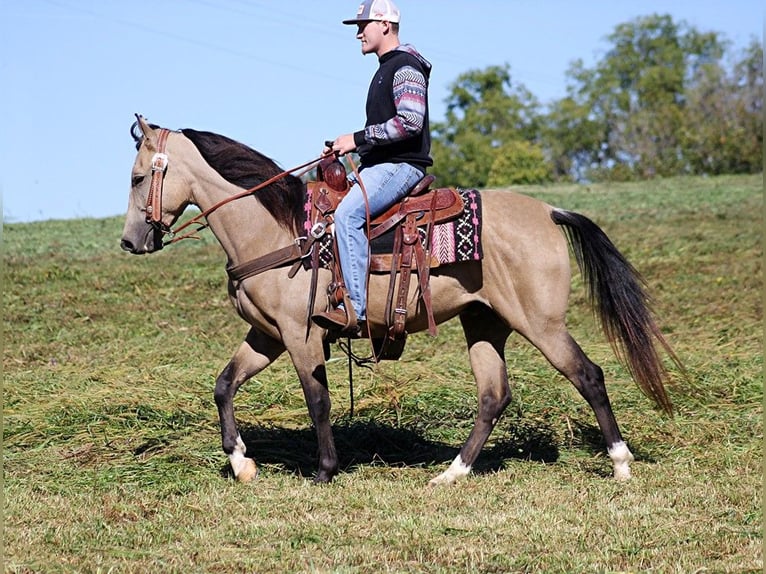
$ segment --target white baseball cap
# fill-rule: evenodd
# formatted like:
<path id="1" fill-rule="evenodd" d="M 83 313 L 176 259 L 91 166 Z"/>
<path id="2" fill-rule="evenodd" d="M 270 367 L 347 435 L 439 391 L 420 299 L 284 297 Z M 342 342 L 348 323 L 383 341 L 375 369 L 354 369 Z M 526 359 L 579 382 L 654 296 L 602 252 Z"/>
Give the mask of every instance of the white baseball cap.
<path id="1" fill-rule="evenodd" d="M 400 14 L 399 10 L 392 0 L 364 0 L 359 6 L 355 19 L 344 20 L 343 24 L 355 25 L 362 22 L 375 21 L 386 21 L 396 23 L 400 23 Z"/>

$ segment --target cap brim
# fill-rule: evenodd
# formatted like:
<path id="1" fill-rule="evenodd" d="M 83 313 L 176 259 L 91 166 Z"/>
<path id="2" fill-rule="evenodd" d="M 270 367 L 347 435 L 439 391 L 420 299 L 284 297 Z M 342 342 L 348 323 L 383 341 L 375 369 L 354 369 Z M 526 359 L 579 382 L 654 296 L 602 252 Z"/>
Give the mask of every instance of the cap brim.
<path id="1" fill-rule="evenodd" d="M 370 18 L 366 19 L 351 19 L 342 21 L 343 24 L 348 25 L 352 25 L 360 23 L 367 22 L 376 21 L 373 19 L 368 19 Z"/>

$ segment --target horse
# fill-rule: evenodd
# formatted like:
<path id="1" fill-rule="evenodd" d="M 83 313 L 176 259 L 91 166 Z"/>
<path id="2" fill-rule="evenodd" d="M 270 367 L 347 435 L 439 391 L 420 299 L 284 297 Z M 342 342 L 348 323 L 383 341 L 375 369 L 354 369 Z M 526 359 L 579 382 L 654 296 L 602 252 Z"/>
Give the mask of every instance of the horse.
<path id="1" fill-rule="evenodd" d="M 432 313 L 437 325 L 458 316 L 463 329 L 478 396 L 477 412 L 472 430 L 449 467 L 429 481 L 429 485 L 450 484 L 469 475 L 478 456 L 512 397 L 505 358 L 506 339 L 515 331 L 535 346 L 558 372 L 568 379 L 591 407 L 604 438 L 616 480 L 629 480 L 634 457 L 622 436 L 608 397 L 603 372 L 586 354 L 570 334 L 565 323 L 571 279 L 571 248 L 604 334 L 640 389 L 661 409 L 672 417 L 672 404 L 664 386 L 670 378 L 662 359 L 663 349 L 678 367 L 683 367 L 658 327 L 644 280 L 597 224 L 582 214 L 556 207 L 531 197 L 506 190 L 483 190 L 482 259 L 433 268 L 430 277 Z M 275 162 L 251 148 L 223 135 L 191 129 L 171 130 L 153 125 L 139 115 L 130 129 L 138 151 L 132 168 L 131 188 L 120 248 L 136 255 L 162 250 L 166 235 L 188 206 L 197 206 L 226 255 L 229 267 L 269 255 L 295 243 L 302 234 L 307 185 L 297 176 L 282 171 Z M 305 317 L 310 280 L 308 271 L 290 277 L 283 266 L 277 265 L 258 274 L 228 284 L 228 297 L 241 318 L 249 324 L 248 334 L 215 380 L 214 397 L 219 416 L 222 447 L 237 481 L 250 482 L 259 472 L 254 459 L 248 456 L 235 419 L 233 401 L 240 387 L 287 351 L 297 373 L 318 442 L 318 463 L 313 481 L 327 484 L 339 472 L 338 460 L 330 418 L 330 401 L 325 363 L 328 332 L 315 326 L 307 331 Z M 372 336 L 385 334 L 384 309 L 389 276 L 370 274 L 368 328 Z M 407 310 L 406 329 L 410 334 L 428 329 L 428 317 L 412 293 Z M 319 270 L 320 286 L 330 283 L 330 270 Z M 315 294 L 317 306 L 324 295 L 320 289 Z"/>

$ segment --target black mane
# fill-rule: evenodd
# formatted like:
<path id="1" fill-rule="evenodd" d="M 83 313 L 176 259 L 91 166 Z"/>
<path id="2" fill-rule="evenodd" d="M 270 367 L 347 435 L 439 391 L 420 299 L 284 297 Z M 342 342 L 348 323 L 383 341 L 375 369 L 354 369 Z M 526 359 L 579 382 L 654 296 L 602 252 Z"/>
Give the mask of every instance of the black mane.
<path id="1" fill-rule="evenodd" d="M 260 153 L 230 138 L 213 133 L 191 129 L 180 130 L 197 148 L 206 162 L 226 180 L 244 189 L 254 187 L 283 171 L 274 161 Z M 304 218 L 305 191 L 303 182 L 299 178 L 292 175 L 287 175 L 274 183 L 257 191 L 253 195 L 281 225 L 297 234 L 301 234 Z"/>

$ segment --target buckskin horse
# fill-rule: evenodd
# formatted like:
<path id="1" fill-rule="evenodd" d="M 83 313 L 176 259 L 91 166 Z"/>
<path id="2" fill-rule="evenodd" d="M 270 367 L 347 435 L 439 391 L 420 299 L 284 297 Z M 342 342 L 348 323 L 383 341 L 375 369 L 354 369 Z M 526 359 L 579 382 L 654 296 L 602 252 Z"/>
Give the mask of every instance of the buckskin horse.
<path id="1" fill-rule="evenodd" d="M 670 416 L 673 408 L 664 386 L 670 377 L 659 354 L 663 348 L 677 366 L 682 367 L 654 320 L 643 279 L 596 224 L 586 217 L 510 191 L 486 190 L 480 192 L 483 206 L 482 259 L 433 268 L 430 278 L 433 317 L 437 324 L 459 316 L 478 390 L 478 410 L 474 425 L 464 445 L 446 470 L 429 481 L 431 485 L 452 483 L 469 474 L 485 442 L 512 398 L 503 348 L 514 330 L 538 349 L 558 372 L 569 380 L 591 407 L 605 440 L 616 480 L 628 480 L 633 456 L 622 437 L 607 394 L 602 369 L 591 361 L 569 333 L 565 323 L 571 279 L 570 246 L 607 339 L 642 391 Z M 165 236 L 188 206 L 197 206 L 228 257 L 229 267 L 265 257 L 299 241 L 304 223 L 306 185 L 296 175 L 280 175 L 280 167 L 262 154 L 225 136 L 188 129 L 174 131 L 150 124 L 139 115 L 131 130 L 137 149 L 121 248 L 137 255 L 161 250 Z M 284 266 L 278 265 L 238 281 L 229 280 L 228 295 L 239 315 L 251 326 L 247 335 L 216 380 L 214 395 L 219 415 L 223 447 L 237 481 L 248 482 L 258 474 L 254 459 L 248 457 L 234 417 L 233 400 L 238 389 L 287 350 L 297 372 L 318 440 L 317 483 L 330 482 L 339 469 L 330 416 L 330 402 L 325 364 L 326 331 L 315 326 L 307 331 L 305 315 L 311 273 L 299 272 L 290 278 Z M 382 332 L 388 276 L 370 275 L 368 329 L 372 335 Z M 428 329 L 427 312 L 410 296 L 406 322 L 408 333 Z M 330 283 L 330 271 L 319 271 L 320 286 Z M 265 182 L 269 184 L 253 193 L 245 191 Z M 319 289 L 316 304 L 325 295 Z"/>

